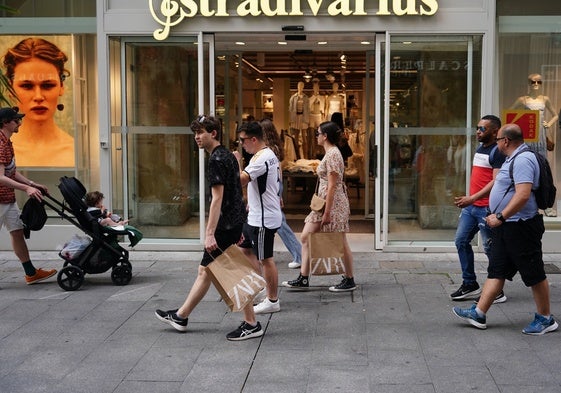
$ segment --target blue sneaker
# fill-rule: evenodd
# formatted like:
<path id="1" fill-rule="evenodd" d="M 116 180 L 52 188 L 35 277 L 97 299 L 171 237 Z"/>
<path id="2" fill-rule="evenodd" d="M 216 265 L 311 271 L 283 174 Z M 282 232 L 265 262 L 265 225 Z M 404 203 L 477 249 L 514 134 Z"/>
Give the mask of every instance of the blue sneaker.
<path id="1" fill-rule="evenodd" d="M 482 329 L 487 329 L 486 322 L 486 316 L 481 317 L 477 315 L 476 309 L 476 305 L 472 305 L 470 309 L 462 309 L 458 307 L 453 307 L 453 313 L 460 318 L 466 321 L 477 328 Z"/>
<path id="2" fill-rule="evenodd" d="M 535 317 L 533 321 L 526 326 L 522 331 L 524 334 L 533 335 L 540 335 L 557 330 L 559 324 L 554 320 L 553 315 L 547 318 L 535 312 Z"/>

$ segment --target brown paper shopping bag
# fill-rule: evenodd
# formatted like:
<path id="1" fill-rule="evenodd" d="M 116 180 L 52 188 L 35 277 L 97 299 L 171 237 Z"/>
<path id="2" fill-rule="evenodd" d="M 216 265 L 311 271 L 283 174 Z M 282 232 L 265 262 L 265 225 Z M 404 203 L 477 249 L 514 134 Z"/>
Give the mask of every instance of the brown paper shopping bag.
<path id="1" fill-rule="evenodd" d="M 343 261 L 344 249 L 344 233 L 340 232 L 318 232 L 310 234 L 309 249 L 311 268 L 310 275 L 336 275 L 345 273 L 345 269 Z"/>
<path id="2" fill-rule="evenodd" d="M 253 267 L 250 261 L 236 245 L 232 245 L 226 249 L 223 253 L 207 266 L 207 271 L 210 276 L 212 281 L 231 311 L 240 311 L 265 287 L 266 283 L 264 279 Z"/>

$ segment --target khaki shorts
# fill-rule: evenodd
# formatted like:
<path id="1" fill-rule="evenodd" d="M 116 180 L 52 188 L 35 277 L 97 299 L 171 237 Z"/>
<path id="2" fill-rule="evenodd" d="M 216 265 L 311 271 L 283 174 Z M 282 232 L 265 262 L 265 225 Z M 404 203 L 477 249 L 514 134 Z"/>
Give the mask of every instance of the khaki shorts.
<path id="1" fill-rule="evenodd" d="M 10 204 L 0 204 L 0 228 L 5 227 L 8 232 L 24 229 L 23 223 L 20 218 L 20 210 L 15 202 Z"/>

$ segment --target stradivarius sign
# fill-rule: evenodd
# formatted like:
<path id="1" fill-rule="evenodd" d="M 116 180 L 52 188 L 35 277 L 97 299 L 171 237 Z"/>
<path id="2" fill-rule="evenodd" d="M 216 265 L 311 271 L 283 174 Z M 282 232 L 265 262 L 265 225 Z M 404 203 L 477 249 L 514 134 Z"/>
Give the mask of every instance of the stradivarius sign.
<path id="1" fill-rule="evenodd" d="M 154 20 L 163 27 L 154 30 L 153 37 L 158 40 L 164 40 L 169 36 L 171 28 L 181 23 L 185 18 L 200 17 L 259 16 L 263 15 L 268 17 L 285 16 L 316 16 L 320 15 L 337 16 L 369 16 L 365 8 L 365 2 L 378 2 L 377 11 L 369 13 L 378 16 L 395 16 L 414 15 L 427 16 L 434 15 L 438 10 L 438 0 L 432 0 L 229 0 L 148 0 L 151 14 Z"/>

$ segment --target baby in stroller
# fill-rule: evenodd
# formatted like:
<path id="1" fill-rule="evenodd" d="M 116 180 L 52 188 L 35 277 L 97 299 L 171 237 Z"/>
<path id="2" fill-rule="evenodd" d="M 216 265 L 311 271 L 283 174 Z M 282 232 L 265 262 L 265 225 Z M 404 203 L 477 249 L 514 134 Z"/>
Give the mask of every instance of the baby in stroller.
<path id="1" fill-rule="evenodd" d="M 108 213 L 103 204 L 104 194 L 98 191 L 87 192 L 85 199 L 86 205 L 88 206 L 87 210 L 93 217 L 97 219 L 101 226 L 109 226 L 114 227 L 123 226 L 127 224 L 129 220 L 123 220 L 118 214 Z"/>
<path id="2" fill-rule="evenodd" d="M 61 253 L 61 257 L 65 259 L 64 266 L 59 272 L 57 279 L 60 287 L 69 291 L 77 290 L 82 284 L 86 273 L 91 274 L 103 273 L 111 269 L 111 279 L 115 285 L 127 285 L 132 278 L 132 266 L 128 259 L 128 251 L 119 245 L 119 236 L 128 236 L 131 248 L 142 239 L 142 233 L 119 218 L 115 225 L 104 225 L 106 219 L 113 221 L 110 217 L 103 218 L 103 209 L 91 205 L 91 213 L 86 203 L 86 189 L 77 178 L 64 176 L 60 180 L 59 188 L 64 198 L 64 202 L 59 202 L 50 195 L 46 195 L 45 203 L 61 216 L 69 221 L 88 235 L 91 241 L 82 251 L 70 257 Z M 103 194 L 98 193 L 101 197 L 98 204 L 102 207 Z M 48 202 L 53 201 L 59 208 Z"/>

